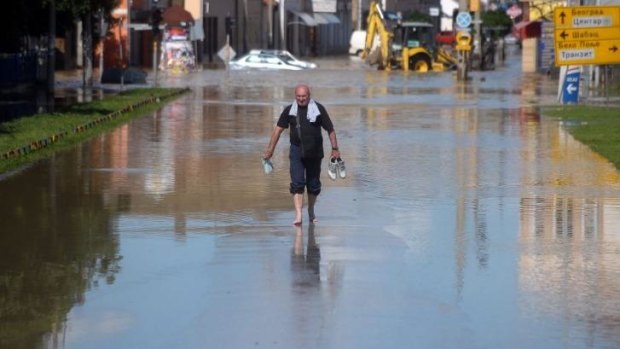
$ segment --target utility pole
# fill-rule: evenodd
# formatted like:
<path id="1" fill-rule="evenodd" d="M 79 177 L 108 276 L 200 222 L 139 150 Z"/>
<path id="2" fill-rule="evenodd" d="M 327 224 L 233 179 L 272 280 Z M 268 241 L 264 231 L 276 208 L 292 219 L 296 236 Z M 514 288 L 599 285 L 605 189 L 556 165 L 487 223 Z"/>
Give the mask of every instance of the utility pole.
<path id="1" fill-rule="evenodd" d="M 484 53 L 482 49 L 484 43 L 482 42 L 481 29 L 480 4 L 480 0 L 470 0 L 470 11 L 474 13 L 474 20 L 475 40 L 478 44 L 474 46 L 474 57 L 478 57 L 480 64 L 480 69 L 482 69 L 482 63 L 484 58 L 483 55 Z"/>
<path id="2" fill-rule="evenodd" d="M 469 52 L 464 50 L 458 50 L 457 67 L 457 81 L 466 81 L 468 78 L 468 64 L 467 60 Z M 469 11 L 469 5 L 468 0 L 459 0 L 459 14 Z M 462 30 L 466 28 L 458 28 Z M 458 20 L 457 23 L 458 26 Z"/>
<path id="3" fill-rule="evenodd" d="M 244 8 L 243 27 L 243 53 L 246 53 L 248 50 L 247 33 L 247 29 L 248 9 L 248 5 L 247 0 L 243 0 L 244 4 Z"/>
<path id="4" fill-rule="evenodd" d="M 104 18 L 103 10 L 99 8 L 99 15 L 100 37 L 100 41 L 101 49 L 99 57 L 99 81 L 101 84 L 102 75 L 103 77 L 104 61 L 104 57 L 105 39 L 107 28 L 105 25 Z"/>
<path id="5" fill-rule="evenodd" d="M 90 12 L 83 16 L 83 24 L 82 35 L 83 49 L 82 53 L 83 57 L 83 68 L 82 73 L 83 87 L 92 87 L 93 85 L 92 71 L 93 67 L 92 56 L 93 51 L 92 26 L 92 16 Z"/>
<path id="6" fill-rule="evenodd" d="M 357 30 L 362 30 L 362 20 L 363 22 L 362 13 L 362 0 L 358 0 L 357 17 L 358 18 L 357 23 Z"/>
<path id="7" fill-rule="evenodd" d="M 239 0 L 235 0 L 234 3 L 234 25 L 235 23 L 234 30 L 234 46 L 236 51 L 240 53 L 240 49 L 239 46 L 240 42 L 239 37 L 240 37 L 239 32 L 240 27 L 239 22 L 240 24 L 239 17 Z"/>
<path id="8" fill-rule="evenodd" d="M 287 49 L 286 40 L 286 33 L 285 31 L 287 27 L 285 21 L 286 16 L 285 11 L 286 13 L 285 4 L 285 0 L 280 0 L 279 3 L 280 24 L 281 42 L 281 47 L 282 51 Z"/>
<path id="9" fill-rule="evenodd" d="M 120 83 L 121 90 L 125 89 L 124 88 L 124 81 L 125 67 L 126 69 L 124 62 L 124 53 L 122 39 L 122 29 L 124 21 L 124 17 L 120 16 L 118 25 L 119 45 L 119 53 L 121 70 Z"/>
<path id="10" fill-rule="evenodd" d="M 268 46 L 269 50 L 274 48 L 273 43 L 273 0 L 267 0 L 268 4 L 268 9 L 267 7 L 268 15 L 267 13 L 268 19 Z"/>
<path id="11" fill-rule="evenodd" d="M 154 3 L 151 15 L 151 28 L 153 40 L 153 60 L 154 86 L 158 86 L 158 79 L 159 61 L 158 63 L 159 55 L 160 29 L 159 27 L 163 19 L 163 15 L 161 9 L 157 5 L 157 1 L 154 1 Z"/>
<path id="12" fill-rule="evenodd" d="M 128 59 L 127 65 L 125 69 L 131 65 L 132 54 L 131 53 L 131 12 L 132 8 L 133 0 L 127 0 L 127 5 L 126 26 L 126 30 L 127 36 L 126 34 L 127 51 L 126 56 L 127 54 L 127 61 Z"/>
<path id="13" fill-rule="evenodd" d="M 56 30 L 55 32 L 56 24 L 56 15 L 55 0 L 50 0 L 49 4 L 48 21 L 49 19 L 48 28 L 48 33 L 47 72 L 47 82 L 48 92 L 53 93 L 55 84 L 55 42 Z"/>

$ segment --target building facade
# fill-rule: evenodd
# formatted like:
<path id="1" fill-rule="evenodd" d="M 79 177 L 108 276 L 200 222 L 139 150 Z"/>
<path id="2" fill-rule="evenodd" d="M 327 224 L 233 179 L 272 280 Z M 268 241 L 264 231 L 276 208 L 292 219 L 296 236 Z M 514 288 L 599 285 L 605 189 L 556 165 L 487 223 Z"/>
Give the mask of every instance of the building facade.
<path id="1" fill-rule="evenodd" d="M 204 54 L 206 61 L 212 61 L 214 55 L 225 43 L 228 34 L 230 44 L 239 55 L 251 49 L 265 48 L 286 49 L 299 56 L 314 56 L 346 53 L 348 46 L 348 42 L 351 30 L 351 0 L 325 0 L 321 1 L 301 0 L 236 0 L 228 2 L 210 0 L 206 2 L 204 26 L 205 38 Z"/>
<path id="2" fill-rule="evenodd" d="M 167 0 L 121 0 L 120 6 L 113 12 L 117 22 L 112 26 L 104 45 L 105 67 L 119 67 L 134 66 L 147 68 L 152 67 L 155 47 L 154 43 L 158 38 L 153 35 L 151 21 L 152 12 L 158 8 L 164 10 L 172 6 L 180 6 L 192 14 L 195 23 L 190 30 L 198 62 L 204 64 L 220 62 L 217 53 L 228 41 L 238 57 L 252 49 L 286 49 L 298 56 L 319 56 L 347 54 L 350 36 L 353 30 L 365 27 L 365 20 L 372 0 Z M 438 8 L 441 14 L 440 0 L 380 0 L 379 2 L 386 11 L 400 12 L 405 19 L 415 12 L 432 14 L 431 8 Z"/>

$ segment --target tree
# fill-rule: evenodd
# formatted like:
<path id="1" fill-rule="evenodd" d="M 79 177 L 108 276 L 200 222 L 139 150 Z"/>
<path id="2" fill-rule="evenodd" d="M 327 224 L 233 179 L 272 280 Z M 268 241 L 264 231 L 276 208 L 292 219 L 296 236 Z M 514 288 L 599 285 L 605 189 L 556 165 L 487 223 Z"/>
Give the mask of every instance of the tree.
<path id="1" fill-rule="evenodd" d="M 16 53 L 24 50 L 24 38 L 28 36 L 38 37 L 47 32 L 47 6 L 40 1 L 34 0 L 24 0 L 15 2 L 8 6 L 4 6 L 0 14 L 0 31 L 2 31 L 0 38 L 0 52 L 5 53 Z"/>
<path id="2" fill-rule="evenodd" d="M 510 30 L 513 24 L 512 20 L 504 11 L 500 10 L 492 10 L 481 13 L 481 18 L 483 23 L 483 27 L 490 28 L 502 28 L 503 34 L 507 34 Z"/>
<path id="3" fill-rule="evenodd" d="M 11 3 L 11 6 L 5 6 L 0 13 L 0 30 L 4 33 L 0 37 L 0 52 L 5 53 L 14 53 L 19 52 L 26 48 L 25 43 L 28 37 L 37 38 L 49 34 L 49 20 L 48 15 L 50 0 L 21 0 Z M 112 20 L 111 13 L 114 8 L 118 6 L 118 0 L 56 0 L 56 4 L 57 30 L 70 29 L 74 26 L 75 21 L 80 20 L 84 20 L 87 15 L 97 14 L 98 10 L 102 11 L 107 20 Z"/>
<path id="4" fill-rule="evenodd" d="M 3 34 L 0 38 L 0 53 L 17 53 L 31 48 L 31 42 L 47 36 L 49 44 L 38 45 L 40 47 L 51 46 L 48 58 L 51 62 L 49 69 L 53 69 L 55 33 L 59 30 L 63 32 L 74 27 L 76 21 L 81 20 L 84 25 L 82 39 L 84 47 L 84 66 L 85 70 L 84 83 L 92 86 L 92 77 L 93 35 L 93 29 L 99 25 L 99 20 L 93 20 L 94 16 L 103 15 L 108 22 L 112 21 L 111 11 L 118 6 L 119 0 L 55 0 L 55 4 L 50 0 L 21 0 L 4 7 L 0 14 L 0 30 Z M 100 40 L 106 33 L 101 33 L 93 39 Z M 50 9 L 51 4 L 56 5 Z M 53 28 L 49 28 L 52 22 Z"/>
<path id="5" fill-rule="evenodd" d="M 411 13 L 407 18 L 408 21 L 417 21 L 421 22 L 432 23 L 432 17 L 429 15 L 416 10 Z"/>

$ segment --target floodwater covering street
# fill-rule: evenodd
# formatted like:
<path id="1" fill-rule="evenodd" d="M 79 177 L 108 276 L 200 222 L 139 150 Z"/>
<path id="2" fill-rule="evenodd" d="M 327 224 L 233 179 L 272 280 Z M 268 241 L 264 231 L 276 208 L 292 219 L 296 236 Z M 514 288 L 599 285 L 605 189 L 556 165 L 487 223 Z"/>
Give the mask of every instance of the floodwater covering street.
<path id="1" fill-rule="evenodd" d="M 620 348 L 620 174 L 611 164 L 573 139 L 559 122 L 541 115 L 540 105 L 555 104 L 556 80 L 540 74 L 522 74 L 516 56 L 495 71 L 471 72 L 471 82 L 457 83 L 452 72 L 423 74 L 377 71 L 349 57 L 318 59 L 318 70 L 285 72 L 205 70 L 188 76 L 161 77 L 162 86 L 191 86 L 192 91 L 155 112 L 0 181 L 0 348 L 239 348 L 466 348 Z M 282 135 L 273 159 L 274 173 L 265 175 L 260 160 L 278 115 L 294 99 L 293 88 L 298 83 L 309 83 L 314 98 L 326 106 L 337 130 L 341 152 L 347 167 L 347 179 L 329 180 L 324 162 L 322 177 L 323 189 L 316 206 L 318 223 L 295 228 L 288 169 L 288 130 Z"/>

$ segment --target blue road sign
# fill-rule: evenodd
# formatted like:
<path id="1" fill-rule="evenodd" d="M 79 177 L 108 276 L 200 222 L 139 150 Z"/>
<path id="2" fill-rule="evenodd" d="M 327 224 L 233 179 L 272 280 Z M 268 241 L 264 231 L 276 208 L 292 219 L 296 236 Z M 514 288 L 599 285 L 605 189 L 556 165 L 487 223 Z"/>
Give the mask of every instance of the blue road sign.
<path id="1" fill-rule="evenodd" d="M 456 18 L 456 23 L 458 27 L 463 28 L 467 28 L 471 25 L 472 21 L 472 20 L 471 16 L 469 12 L 459 12 Z"/>
<path id="2" fill-rule="evenodd" d="M 569 69 L 564 80 L 564 83 L 562 87 L 562 104 L 578 104 L 580 72 L 579 69 Z"/>

